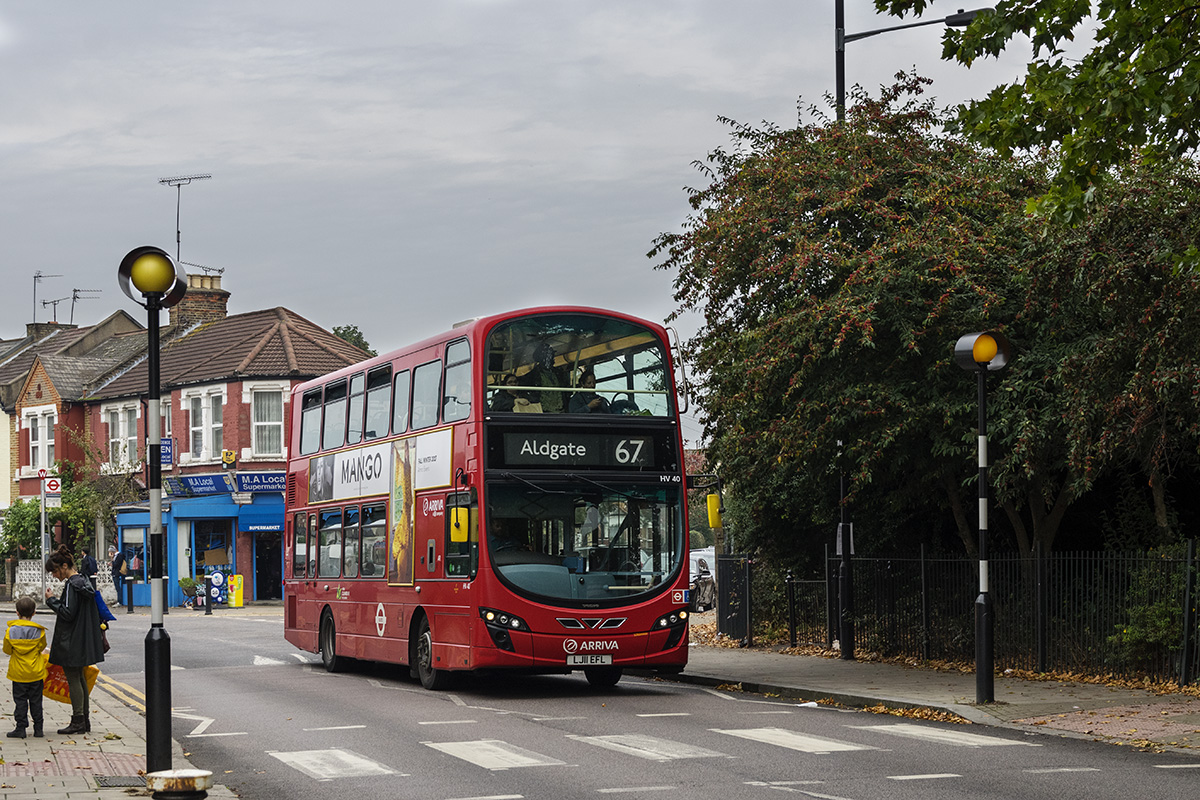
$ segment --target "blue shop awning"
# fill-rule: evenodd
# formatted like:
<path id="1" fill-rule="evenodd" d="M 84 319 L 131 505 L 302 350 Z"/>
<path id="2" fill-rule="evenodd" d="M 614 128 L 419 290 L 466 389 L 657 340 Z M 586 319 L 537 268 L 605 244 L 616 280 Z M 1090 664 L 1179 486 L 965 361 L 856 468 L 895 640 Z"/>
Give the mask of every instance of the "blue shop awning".
<path id="1" fill-rule="evenodd" d="M 238 529 L 244 532 L 282 532 L 284 528 L 284 504 L 249 504 L 241 506 L 238 511 Z"/>

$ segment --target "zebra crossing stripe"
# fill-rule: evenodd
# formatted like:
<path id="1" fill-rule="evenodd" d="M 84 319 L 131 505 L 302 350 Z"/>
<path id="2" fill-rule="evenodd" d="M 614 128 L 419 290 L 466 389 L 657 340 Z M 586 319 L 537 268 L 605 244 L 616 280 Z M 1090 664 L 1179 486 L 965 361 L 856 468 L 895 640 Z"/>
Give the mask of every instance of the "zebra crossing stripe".
<path id="1" fill-rule="evenodd" d="M 366 757 L 348 750 L 334 749 L 286 752 L 268 751 L 268 754 L 295 769 L 318 780 L 330 780 L 338 778 L 357 777 L 373 775 L 404 775 Z"/>
<path id="2" fill-rule="evenodd" d="M 908 723 L 867 726 L 847 726 L 855 729 L 877 731 L 883 733 L 959 747 L 1019 746 L 1041 747 L 1041 744 L 992 736 L 969 733 L 959 731 L 930 728 Z"/>
<path id="3" fill-rule="evenodd" d="M 827 754 L 835 752 L 871 750 L 880 749 L 875 747 L 821 737 L 811 736 L 777 728 L 733 729 L 709 729 L 714 732 L 813 754 Z"/>
<path id="4" fill-rule="evenodd" d="M 545 766 L 562 766 L 566 763 L 497 739 L 459 742 L 433 742 L 427 741 L 422 744 L 444 753 L 484 768 L 495 771 L 515 768 Z"/>
<path id="5" fill-rule="evenodd" d="M 631 734 L 624 735 L 586 736 L 572 735 L 568 738 L 644 759 L 662 762 L 679 759 L 728 757 L 723 754 L 692 745 L 645 735 Z"/>

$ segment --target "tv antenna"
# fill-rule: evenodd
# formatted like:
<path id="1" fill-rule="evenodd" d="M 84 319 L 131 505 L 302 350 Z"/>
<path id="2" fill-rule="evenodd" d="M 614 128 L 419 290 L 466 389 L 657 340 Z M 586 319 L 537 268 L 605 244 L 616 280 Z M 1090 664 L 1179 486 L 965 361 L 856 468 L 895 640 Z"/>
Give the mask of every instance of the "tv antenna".
<path id="1" fill-rule="evenodd" d="M 49 278 L 64 277 L 56 274 L 52 275 L 43 273 L 40 269 L 33 274 L 34 288 L 34 313 L 33 322 L 36 323 L 37 295 L 37 285 L 45 278 Z"/>
<path id="2" fill-rule="evenodd" d="M 102 290 L 84 289 L 76 288 L 72 290 L 71 302 L 70 324 L 73 324 L 73 314 L 75 302 L 80 299 L 89 299 L 87 295 L 93 295 L 101 293 Z"/>
<path id="3" fill-rule="evenodd" d="M 53 322 L 57 325 L 57 305 L 70 298 L 64 298 L 66 297 L 53 300 L 45 300 L 41 301 L 43 308 L 50 306 L 53 306 Z"/>
<path id="4" fill-rule="evenodd" d="M 177 215 L 176 228 L 177 254 L 176 261 L 180 260 L 181 237 L 180 228 L 180 218 L 181 186 L 190 184 L 193 181 L 211 179 L 212 174 L 196 174 L 165 178 L 159 180 L 159 184 L 175 187 L 177 190 Z"/>
<path id="5" fill-rule="evenodd" d="M 206 275 L 216 274 L 221 276 L 225 270 L 222 268 L 211 267 L 181 260 L 178 263 L 188 266 L 197 268 L 203 270 Z"/>

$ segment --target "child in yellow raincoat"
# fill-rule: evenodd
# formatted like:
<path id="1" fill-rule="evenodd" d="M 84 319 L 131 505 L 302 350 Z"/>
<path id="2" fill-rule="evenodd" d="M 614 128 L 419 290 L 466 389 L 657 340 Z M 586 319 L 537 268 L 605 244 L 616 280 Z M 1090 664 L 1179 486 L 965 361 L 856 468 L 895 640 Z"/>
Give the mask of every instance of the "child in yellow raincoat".
<path id="1" fill-rule="evenodd" d="M 35 737 L 43 737 L 43 682 L 47 674 L 46 661 L 42 655 L 47 646 L 46 629 L 40 624 L 32 621 L 37 605 L 31 597 L 21 597 L 16 602 L 16 609 L 19 619 L 8 622 L 3 642 L 3 653 L 10 655 L 7 673 L 7 678 L 12 681 L 15 706 L 15 729 L 7 734 L 7 738 L 25 738 L 30 715 L 32 719 Z"/>

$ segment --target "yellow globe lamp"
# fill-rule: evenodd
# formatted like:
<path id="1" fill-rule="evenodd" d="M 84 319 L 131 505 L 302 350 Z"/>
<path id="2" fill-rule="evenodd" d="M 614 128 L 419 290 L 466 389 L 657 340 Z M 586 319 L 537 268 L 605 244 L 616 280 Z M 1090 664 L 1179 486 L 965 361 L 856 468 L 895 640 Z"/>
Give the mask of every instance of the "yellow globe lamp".
<path id="1" fill-rule="evenodd" d="M 147 306 L 146 299 L 156 297 L 158 307 L 170 307 L 178 303 L 186 293 L 187 279 L 182 266 L 174 261 L 165 250 L 152 246 L 143 246 L 130 251 L 121 261 L 118 272 L 119 283 L 124 293 L 140 305 Z"/>
<path id="2" fill-rule="evenodd" d="M 1011 346 L 1004 335 L 996 331 L 970 333 L 960 338 L 955 345 L 955 361 L 964 370 L 976 372 L 982 369 L 988 372 L 999 372 L 1007 367 L 1011 358 Z"/>

